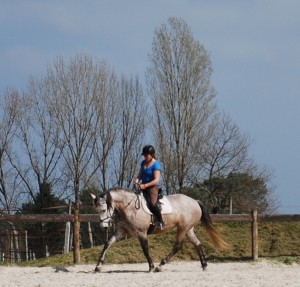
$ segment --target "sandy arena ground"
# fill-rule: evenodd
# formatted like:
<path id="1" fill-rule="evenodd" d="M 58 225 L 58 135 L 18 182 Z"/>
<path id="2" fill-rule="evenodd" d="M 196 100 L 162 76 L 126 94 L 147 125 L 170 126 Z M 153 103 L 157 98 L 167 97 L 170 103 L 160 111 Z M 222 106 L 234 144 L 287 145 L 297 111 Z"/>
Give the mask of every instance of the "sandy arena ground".
<path id="1" fill-rule="evenodd" d="M 153 286 L 180 287 L 203 286 L 212 287 L 216 286 L 229 287 L 256 286 L 267 287 L 300 286 L 300 264 L 288 265 L 266 261 L 261 261 L 254 263 L 209 263 L 207 271 L 203 272 L 200 267 L 200 263 L 196 262 L 171 262 L 164 266 L 163 272 L 157 273 L 148 273 L 148 264 L 136 264 L 104 265 L 101 273 L 93 273 L 95 265 L 79 265 L 66 268 L 36 267 L 0 267 L 0 286 L 7 287 L 46 287 L 51 286 L 74 287 L 94 287 L 99 286 L 104 287 L 109 286 L 118 287 Z"/>

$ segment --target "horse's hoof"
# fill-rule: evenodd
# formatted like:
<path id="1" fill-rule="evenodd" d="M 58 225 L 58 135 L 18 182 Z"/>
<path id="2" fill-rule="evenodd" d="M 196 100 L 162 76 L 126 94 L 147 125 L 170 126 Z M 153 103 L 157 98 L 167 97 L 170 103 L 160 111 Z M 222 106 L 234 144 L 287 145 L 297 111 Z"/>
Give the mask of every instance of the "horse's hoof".
<path id="1" fill-rule="evenodd" d="M 97 266 L 95 269 L 95 272 L 101 272 L 101 267 Z"/>
<path id="2" fill-rule="evenodd" d="M 161 272 L 162 271 L 162 267 L 161 266 L 157 266 L 154 270 L 153 272 Z"/>

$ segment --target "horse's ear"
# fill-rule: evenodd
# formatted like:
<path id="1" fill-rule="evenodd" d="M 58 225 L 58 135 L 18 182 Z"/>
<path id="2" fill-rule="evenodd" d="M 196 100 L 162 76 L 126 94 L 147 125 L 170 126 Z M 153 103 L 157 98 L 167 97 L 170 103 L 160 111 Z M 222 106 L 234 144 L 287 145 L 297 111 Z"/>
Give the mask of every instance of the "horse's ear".
<path id="1" fill-rule="evenodd" d="M 90 193 L 91 196 L 94 201 L 96 198 L 96 196 L 94 194 Z"/>

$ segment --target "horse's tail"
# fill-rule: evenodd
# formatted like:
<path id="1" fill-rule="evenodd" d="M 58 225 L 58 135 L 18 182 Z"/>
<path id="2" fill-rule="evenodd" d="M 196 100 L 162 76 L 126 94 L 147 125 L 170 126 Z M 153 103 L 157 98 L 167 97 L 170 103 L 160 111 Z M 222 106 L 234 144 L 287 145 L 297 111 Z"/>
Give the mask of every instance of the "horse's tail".
<path id="1" fill-rule="evenodd" d="M 227 250 L 229 246 L 227 242 L 222 239 L 221 236 L 215 228 L 213 224 L 207 208 L 201 201 L 197 200 L 198 203 L 202 211 L 202 214 L 201 221 L 204 225 L 211 239 L 215 245 L 217 247 L 222 250 Z"/>

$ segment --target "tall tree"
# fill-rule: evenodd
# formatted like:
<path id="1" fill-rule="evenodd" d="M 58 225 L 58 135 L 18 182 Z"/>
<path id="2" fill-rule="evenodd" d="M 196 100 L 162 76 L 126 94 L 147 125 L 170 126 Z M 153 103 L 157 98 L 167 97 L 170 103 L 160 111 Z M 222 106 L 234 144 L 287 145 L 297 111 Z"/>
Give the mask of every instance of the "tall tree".
<path id="1" fill-rule="evenodd" d="M 12 156 L 13 148 L 13 140 L 15 136 L 16 128 L 16 120 L 18 116 L 20 105 L 19 107 L 20 100 L 19 102 L 20 97 L 18 91 L 9 89 L 5 91 L 0 104 L 0 201 L 1 209 L 10 214 L 16 210 L 17 206 L 18 199 L 20 199 L 21 194 L 19 191 L 18 187 L 20 183 L 19 178 L 15 171 L 12 167 L 10 163 L 10 157 Z"/>
<path id="2" fill-rule="evenodd" d="M 210 80 L 212 69 L 209 55 L 205 49 L 193 36 L 188 26 L 183 20 L 176 18 L 170 18 L 167 25 L 163 25 L 155 31 L 152 47 L 152 52 L 149 57 L 150 64 L 147 70 L 147 81 L 149 94 L 153 101 L 155 109 L 155 115 L 153 119 L 154 125 L 154 133 L 162 162 L 164 167 L 164 177 L 168 192 L 172 189 L 181 189 L 184 185 L 188 172 L 192 166 L 193 148 L 194 143 L 200 139 L 207 127 L 208 121 L 215 107 L 212 101 L 215 95 L 214 89 L 211 87 Z"/>
<path id="3" fill-rule="evenodd" d="M 79 234 L 80 226 L 79 221 L 80 191 L 90 184 L 97 171 L 102 170 L 102 184 L 105 189 L 106 184 L 105 171 L 116 136 L 116 128 L 118 109 L 116 77 L 103 62 L 94 62 L 92 58 L 84 55 L 79 55 L 72 59 L 67 63 L 62 59 L 58 59 L 48 71 L 48 79 L 51 83 L 51 90 L 48 92 L 52 102 L 52 110 L 57 123 L 61 130 L 61 141 L 64 147 L 63 152 L 63 157 L 65 165 L 65 175 L 71 183 L 75 198 L 74 219 L 74 263 L 80 263 L 80 249 Z"/>
<path id="4" fill-rule="evenodd" d="M 15 137 L 16 127 L 16 119 L 18 118 L 20 105 L 20 97 L 18 91 L 11 89 L 5 91 L 0 103 L 0 208 L 1 212 L 12 214 L 16 212 L 20 202 L 22 202 L 22 194 L 19 189 L 20 179 L 18 175 L 12 166 L 10 159 L 13 153 L 13 141 Z M 11 228 L 15 235 L 17 235 L 17 230 L 13 222 L 4 223 L 0 228 L 0 232 L 4 232 L 5 229 Z M 19 244 L 17 236 L 14 236 L 13 242 L 8 243 L 14 245 L 14 249 L 18 249 Z M 20 255 L 16 254 L 18 260 Z"/>
<path id="5" fill-rule="evenodd" d="M 222 114 L 215 114 L 207 130 L 205 137 L 205 141 L 198 143 L 194 146 L 194 162 L 195 166 L 192 173 L 189 174 L 194 178 L 203 179 L 210 179 L 216 177 L 227 177 L 229 174 L 239 172 L 250 172 L 254 164 L 252 159 L 248 155 L 248 149 L 250 144 L 250 140 L 248 136 L 244 134 L 242 134 L 238 126 L 230 119 L 228 115 Z"/>
<path id="6" fill-rule="evenodd" d="M 120 81 L 119 88 L 120 103 L 122 107 L 120 117 L 120 128 L 118 134 L 118 144 L 116 147 L 115 170 L 114 168 L 117 185 L 120 186 L 129 187 L 134 176 L 137 172 L 138 161 L 144 140 L 145 140 L 145 123 L 147 116 L 147 106 L 144 97 L 141 83 L 138 78 L 134 79 L 128 79 L 124 76 L 122 76 Z"/>
<path id="7" fill-rule="evenodd" d="M 215 114 L 205 136 L 206 140 L 199 144 L 194 146 L 194 167 L 189 174 L 189 178 L 193 185 L 202 194 L 201 199 L 222 212 L 228 209 L 230 198 L 235 200 L 235 211 L 238 210 L 237 206 L 243 206 L 243 200 L 247 199 L 247 206 L 257 206 L 261 211 L 274 210 L 274 203 L 270 195 L 273 189 L 268 185 L 272 172 L 266 168 L 262 168 L 257 165 L 253 159 L 249 157 L 248 152 L 250 141 L 249 137 L 241 132 L 238 126 L 226 114 Z M 246 212 L 246 208 L 242 211 Z M 234 183 L 239 183 L 234 186 Z"/>
<path id="8" fill-rule="evenodd" d="M 11 162 L 22 181 L 21 187 L 31 200 L 35 201 L 38 193 L 43 193 L 43 185 L 51 183 L 51 189 L 60 197 L 65 189 L 65 186 L 62 185 L 62 179 L 61 172 L 59 171 L 62 152 L 62 146 L 59 146 L 59 141 L 60 129 L 52 115 L 53 111 L 49 105 L 48 100 L 49 83 L 44 79 L 38 79 L 30 78 L 27 89 L 19 99 L 20 103 L 19 111 L 19 115 L 16 123 L 17 127 L 17 131 L 14 144 L 19 145 L 15 155 L 10 158 Z"/>
<path id="9" fill-rule="evenodd" d="M 98 86 L 95 91 L 95 100 L 94 104 L 98 118 L 95 133 L 95 142 L 94 151 L 95 163 L 99 165 L 99 181 L 100 191 L 106 191 L 111 184 L 112 171 L 112 159 L 115 152 L 114 146 L 115 148 L 118 138 L 118 134 L 120 127 L 120 120 L 121 108 L 122 108 L 118 92 L 118 80 L 116 74 L 112 71 L 109 68 L 104 62 L 98 69 Z"/>

